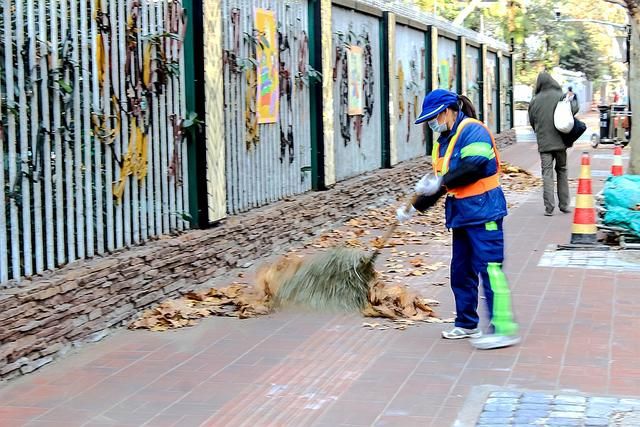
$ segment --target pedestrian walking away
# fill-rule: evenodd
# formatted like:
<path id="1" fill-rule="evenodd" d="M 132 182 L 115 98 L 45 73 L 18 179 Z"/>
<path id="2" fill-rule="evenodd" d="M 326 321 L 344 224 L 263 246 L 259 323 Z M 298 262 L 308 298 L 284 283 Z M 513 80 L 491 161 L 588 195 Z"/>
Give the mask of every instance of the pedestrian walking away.
<path id="1" fill-rule="evenodd" d="M 556 106 L 564 97 L 561 86 L 546 72 L 541 72 L 538 76 L 534 96 L 529 107 L 529 121 L 536 135 L 541 164 L 543 183 L 543 199 L 546 216 L 552 216 L 555 208 L 554 183 L 554 169 L 556 174 L 557 186 L 558 206 L 561 212 L 567 213 L 571 212 L 567 168 L 567 148 L 560 133 L 556 128 L 554 122 L 554 114 Z M 572 112 L 575 116 L 579 109 L 577 99 L 574 95 L 570 100 Z"/>
<path id="2" fill-rule="evenodd" d="M 437 89 L 426 95 L 417 124 L 427 122 L 432 131 L 440 134 L 432 149 L 432 161 L 434 172 L 421 178 L 414 188 L 419 195 L 413 206 L 398 208 L 397 217 L 400 222 L 406 222 L 416 211 L 426 211 L 446 194 L 445 212 L 447 229 L 453 229 L 453 241 L 451 267 L 451 287 L 454 295 L 456 308 L 455 328 L 442 333 L 444 339 L 471 338 L 472 345 L 479 349 L 493 349 L 519 344 L 518 326 L 513 317 L 510 292 L 506 277 L 502 270 L 504 254 L 503 218 L 507 215 L 506 201 L 499 182 L 500 167 L 499 154 L 491 131 L 476 118 L 475 108 L 468 98 L 446 90 Z M 480 282 L 483 288 L 490 317 L 489 334 L 484 336 L 479 328 L 478 295 Z"/>
<path id="3" fill-rule="evenodd" d="M 570 101 L 574 101 L 574 99 L 577 103 L 578 101 L 577 95 L 573 92 L 573 87 L 571 86 L 569 86 L 567 91 L 565 95 L 566 99 L 567 99 Z"/>

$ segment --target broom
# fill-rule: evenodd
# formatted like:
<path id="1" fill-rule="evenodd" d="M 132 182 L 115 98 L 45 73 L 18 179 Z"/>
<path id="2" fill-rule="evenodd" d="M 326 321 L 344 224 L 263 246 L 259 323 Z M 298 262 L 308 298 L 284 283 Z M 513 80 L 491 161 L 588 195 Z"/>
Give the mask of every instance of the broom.
<path id="1" fill-rule="evenodd" d="M 316 310 L 349 312 L 362 310 L 368 302 L 369 288 L 375 277 L 375 262 L 385 244 L 395 231 L 399 224 L 396 220 L 384 234 L 381 238 L 373 253 L 352 248 L 341 247 L 331 249 L 325 253 L 317 255 L 304 263 L 296 273 L 279 287 L 274 299 L 276 306 L 292 305 L 309 307 Z M 414 203 L 417 196 L 413 196 L 406 204 L 407 209 Z"/>

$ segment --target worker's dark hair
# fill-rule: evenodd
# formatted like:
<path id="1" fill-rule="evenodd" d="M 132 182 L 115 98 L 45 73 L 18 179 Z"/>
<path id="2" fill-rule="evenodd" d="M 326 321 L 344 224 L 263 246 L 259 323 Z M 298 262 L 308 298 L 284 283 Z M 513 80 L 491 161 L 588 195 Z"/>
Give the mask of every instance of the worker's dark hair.
<path id="1" fill-rule="evenodd" d="M 568 91 L 573 91 L 573 90 L 572 86 L 569 86 L 568 89 Z"/>
<path id="2" fill-rule="evenodd" d="M 476 112 L 475 108 L 471 100 L 467 96 L 463 95 L 458 95 L 458 102 L 449 106 L 452 110 L 457 111 L 463 110 L 462 111 L 465 115 L 471 118 L 476 119 L 478 118 Z"/>

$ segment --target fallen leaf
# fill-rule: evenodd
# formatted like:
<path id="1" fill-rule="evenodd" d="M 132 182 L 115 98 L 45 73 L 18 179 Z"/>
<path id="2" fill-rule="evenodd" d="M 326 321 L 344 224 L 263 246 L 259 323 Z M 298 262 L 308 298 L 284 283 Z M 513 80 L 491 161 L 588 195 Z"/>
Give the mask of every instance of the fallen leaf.
<path id="1" fill-rule="evenodd" d="M 405 319 L 395 319 L 394 322 L 395 323 L 407 325 L 415 325 L 415 322 L 411 320 Z"/>
<path id="2" fill-rule="evenodd" d="M 430 265 L 426 265 L 424 268 L 428 270 L 435 271 L 447 265 L 442 262 L 437 262 L 435 263 Z"/>
<path id="3" fill-rule="evenodd" d="M 424 263 L 423 259 L 417 257 L 409 260 L 409 262 L 412 266 L 416 267 L 420 267 L 425 264 Z"/>

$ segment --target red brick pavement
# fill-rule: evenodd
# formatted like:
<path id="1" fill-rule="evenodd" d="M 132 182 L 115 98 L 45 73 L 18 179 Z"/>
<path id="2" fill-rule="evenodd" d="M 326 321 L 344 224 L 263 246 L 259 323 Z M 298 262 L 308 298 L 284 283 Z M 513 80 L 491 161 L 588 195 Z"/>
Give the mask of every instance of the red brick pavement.
<path id="1" fill-rule="evenodd" d="M 588 393 L 640 396 L 640 316 L 636 310 L 640 303 L 640 273 L 570 268 L 543 268 L 536 265 L 548 244 L 568 242 L 572 215 L 543 216 L 542 196 L 536 191 L 511 213 L 506 221 L 507 253 L 505 268 L 512 287 L 516 314 L 522 326 L 523 343 L 517 347 L 491 351 L 474 351 L 466 341 L 442 341 L 439 331 L 451 325 L 426 324 L 404 330 L 371 331 L 361 327 L 363 318 L 302 313 L 279 313 L 267 317 L 240 321 L 226 318 L 208 319 L 195 328 L 161 333 L 122 331 L 0 389 L 0 426 L 192 426 L 251 426 L 274 425 L 301 426 L 451 426 L 474 385 L 510 386 L 544 390 L 573 389 Z M 426 285 L 423 278 L 415 278 L 411 286 L 442 302 L 439 312 L 444 317 L 450 317 L 454 301 L 447 286 Z M 535 143 L 519 143 L 504 152 L 506 160 L 538 171 Z M 433 260 L 448 260 L 448 247 L 430 248 Z M 610 161 L 595 159 L 593 169 L 608 169 Z M 571 153 L 571 165 L 578 165 L 581 145 Z M 447 280 L 445 269 L 433 277 Z M 572 167 L 572 176 L 577 176 L 577 167 Z"/>

